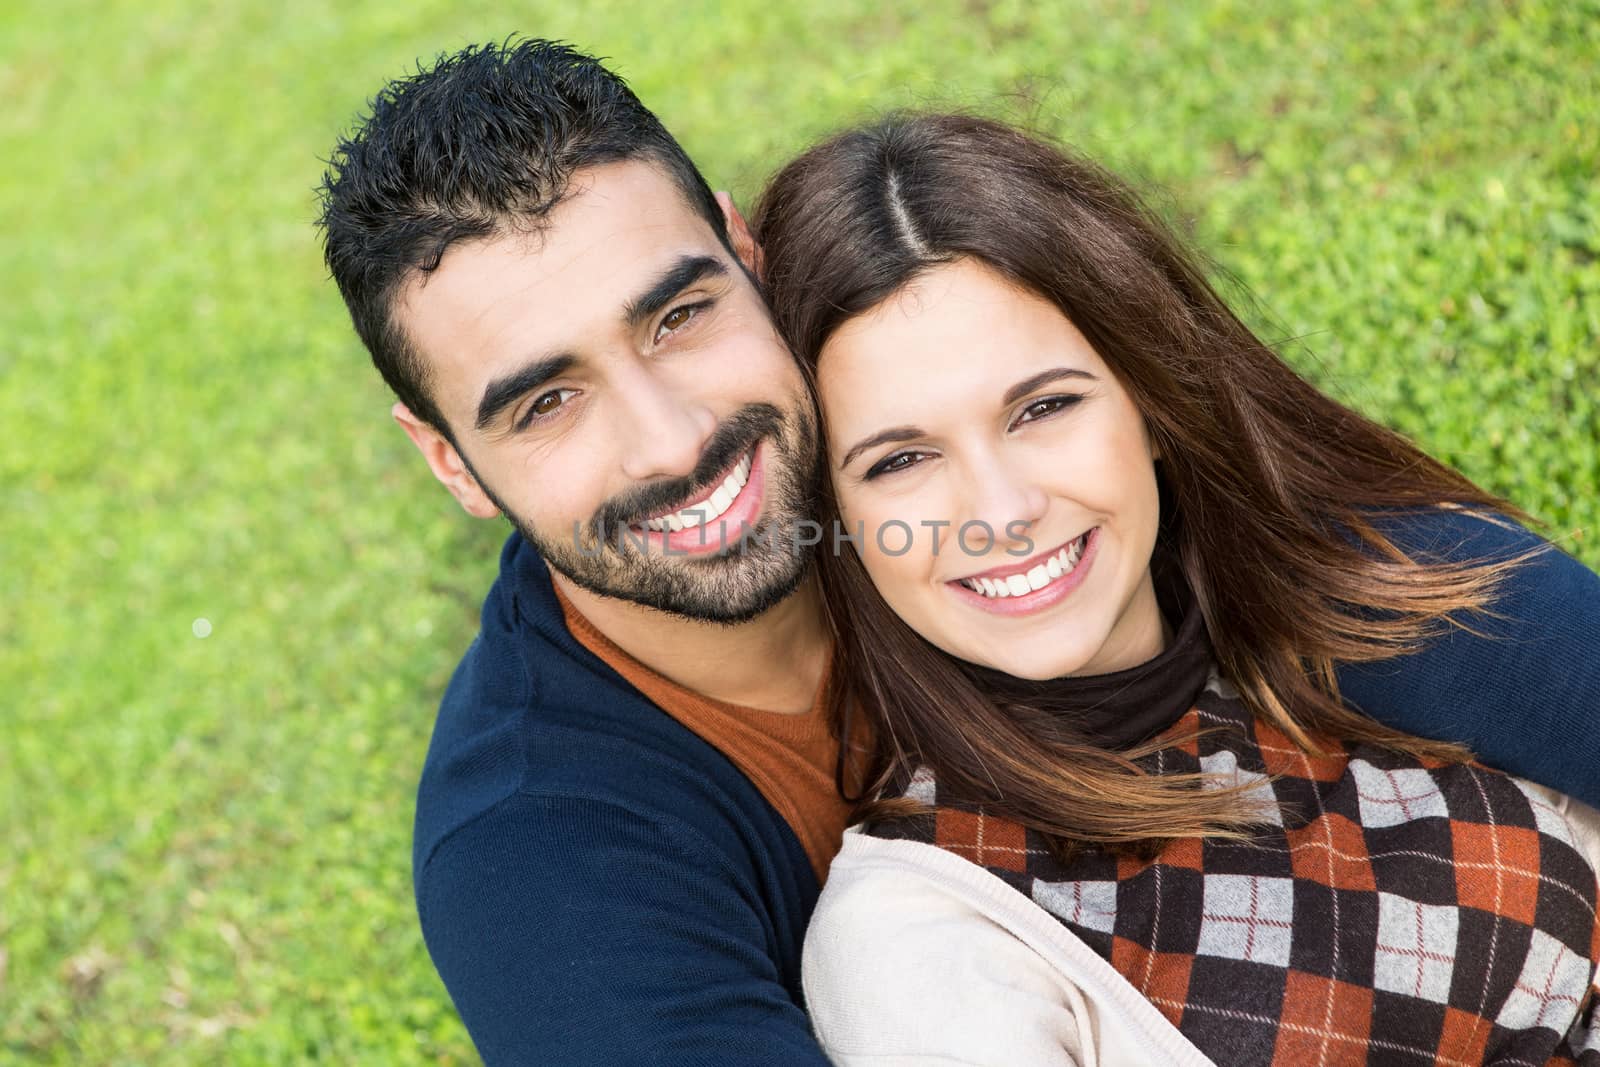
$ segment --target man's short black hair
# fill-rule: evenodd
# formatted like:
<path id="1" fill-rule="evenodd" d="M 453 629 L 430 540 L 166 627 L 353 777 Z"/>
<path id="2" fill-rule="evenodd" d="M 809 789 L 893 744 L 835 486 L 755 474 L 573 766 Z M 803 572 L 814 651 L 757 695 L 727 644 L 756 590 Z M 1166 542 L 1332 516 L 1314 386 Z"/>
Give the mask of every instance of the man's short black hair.
<path id="1" fill-rule="evenodd" d="M 563 199 L 574 172 L 593 165 L 639 158 L 660 164 L 727 247 L 728 237 L 723 216 L 707 183 L 673 137 L 620 79 L 595 59 L 561 43 L 535 39 L 469 47 L 384 87 L 350 136 L 341 138 L 322 180 L 322 217 L 326 262 L 346 302 L 356 330 L 385 381 L 414 414 L 454 441 L 452 431 L 430 396 L 428 368 L 390 315 L 397 292 L 413 271 L 432 272 L 452 242 L 503 233 L 529 232 Z"/>

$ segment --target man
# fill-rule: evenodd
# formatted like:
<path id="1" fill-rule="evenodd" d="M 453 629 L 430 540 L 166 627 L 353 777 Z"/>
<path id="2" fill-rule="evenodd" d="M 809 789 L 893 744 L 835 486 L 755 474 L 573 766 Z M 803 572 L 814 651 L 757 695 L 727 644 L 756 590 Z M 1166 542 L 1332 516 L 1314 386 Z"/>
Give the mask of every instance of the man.
<path id="1" fill-rule="evenodd" d="M 485 1060 L 492 1064 L 824 1064 L 799 1003 L 798 958 L 804 927 L 848 811 L 834 784 L 838 749 L 825 717 L 830 642 L 806 563 L 787 535 L 809 515 L 819 436 L 803 381 L 766 316 L 758 285 L 759 252 L 730 201 L 716 198 L 675 142 L 620 81 L 591 59 L 546 41 L 468 49 L 386 89 L 335 157 L 323 191 L 327 259 L 360 336 L 398 398 L 393 414 L 445 486 L 472 516 L 505 515 L 514 525 L 475 640 L 445 694 L 419 793 L 414 860 L 418 907 L 429 950 Z M 1550 628 L 1521 623 L 1507 643 L 1458 634 L 1417 656 L 1340 675 L 1351 698 L 1401 728 L 1470 742 L 1495 763 L 1569 790 L 1586 781 L 1581 762 L 1548 743 L 1583 726 L 1572 693 L 1600 691 L 1600 665 L 1563 665 L 1582 679 L 1514 693 L 1542 678 L 1528 663 L 1557 663 L 1600 634 L 1600 619 L 1566 602 L 1581 593 L 1596 603 L 1594 576 L 1556 552 L 1522 571 L 1506 603 L 1518 619 L 1561 615 Z M 1532 544 L 1531 535 L 1451 516 L 1402 524 L 1395 534 L 1417 549 L 1480 555 Z"/>

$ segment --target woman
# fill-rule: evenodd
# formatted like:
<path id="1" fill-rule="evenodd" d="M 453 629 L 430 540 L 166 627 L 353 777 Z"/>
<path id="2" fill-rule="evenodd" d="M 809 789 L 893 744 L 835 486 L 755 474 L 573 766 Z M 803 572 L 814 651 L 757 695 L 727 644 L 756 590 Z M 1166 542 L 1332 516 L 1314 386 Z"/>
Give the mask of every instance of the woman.
<path id="1" fill-rule="evenodd" d="M 874 718 L 876 795 L 834 866 L 806 943 L 808 1004 L 824 1046 L 841 1063 L 1263 1063 L 1600 1061 L 1588 993 L 1599 953 L 1592 811 L 1469 762 L 1461 749 L 1397 733 L 1344 708 L 1333 666 L 1380 661 L 1492 611 L 1497 582 L 1522 560 L 1449 563 L 1406 555 L 1384 533 L 1390 519 L 1439 506 L 1506 512 L 1510 507 L 1301 380 L 1233 316 L 1163 230 L 1112 177 L 998 123 L 939 116 L 895 119 L 830 140 L 784 168 L 768 188 L 755 218 L 774 315 L 812 378 L 827 426 L 829 500 L 857 547 L 820 558 L 830 615 L 841 639 L 841 714 L 858 705 Z"/>

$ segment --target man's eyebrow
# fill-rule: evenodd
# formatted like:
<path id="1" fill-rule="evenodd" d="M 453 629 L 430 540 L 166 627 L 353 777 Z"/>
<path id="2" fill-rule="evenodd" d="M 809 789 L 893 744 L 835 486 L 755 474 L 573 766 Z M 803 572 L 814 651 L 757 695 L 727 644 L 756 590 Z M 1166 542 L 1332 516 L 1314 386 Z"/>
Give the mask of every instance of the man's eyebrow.
<path id="1" fill-rule="evenodd" d="M 854 458 L 862 452 L 883 444 L 903 442 L 924 436 L 924 431 L 912 426 L 900 426 L 883 430 L 859 441 L 846 452 L 840 464 L 841 468 L 848 467 Z"/>
<path id="2" fill-rule="evenodd" d="M 531 361 L 520 369 L 493 381 L 485 388 L 477 410 L 475 428 L 481 432 L 493 422 L 505 408 L 514 403 L 518 398 L 539 387 L 549 380 L 567 371 L 576 361 L 572 354 L 560 354 Z"/>
<path id="3" fill-rule="evenodd" d="M 651 317 L 682 291 L 695 283 L 708 277 L 720 277 L 728 274 L 728 268 L 717 258 L 705 255 L 683 255 L 645 290 L 624 305 L 624 320 L 630 328 L 636 328 Z"/>
<path id="4" fill-rule="evenodd" d="M 1077 368 L 1059 367 L 1039 373 L 1013 385 L 1005 394 L 1002 401 L 1002 405 L 1008 405 L 1046 384 L 1065 378 L 1079 378 L 1091 381 L 1097 380 L 1093 374 Z"/>

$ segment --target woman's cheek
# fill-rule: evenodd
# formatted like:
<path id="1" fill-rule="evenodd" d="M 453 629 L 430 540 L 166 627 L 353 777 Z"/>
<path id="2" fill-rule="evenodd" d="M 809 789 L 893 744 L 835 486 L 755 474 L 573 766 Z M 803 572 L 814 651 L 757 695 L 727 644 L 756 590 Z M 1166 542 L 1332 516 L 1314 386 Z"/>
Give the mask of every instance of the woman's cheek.
<path id="1" fill-rule="evenodd" d="M 847 535 L 854 538 L 857 549 L 863 556 L 876 581 L 880 575 L 887 577 L 898 573 L 900 560 L 894 553 L 898 542 L 882 534 L 886 524 L 893 521 L 893 509 L 879 504 L 878 506 L 858 507 L 846 513 L 844 530 L 840 534 L 841 539 Z"/>
<path id="2" fill-rule="evenodd" d="M 902 604 L 909 591 L 926 584 L 926 576 L 930 568 L 929 547 L 920 524 L 920 516 L 906 501 L 885 501 L 855 507 L 843 512 L 844 529 L 840 534 L 841 540 L 847 534 L 853 538 L 870 577 L 887 601 Z"/>

